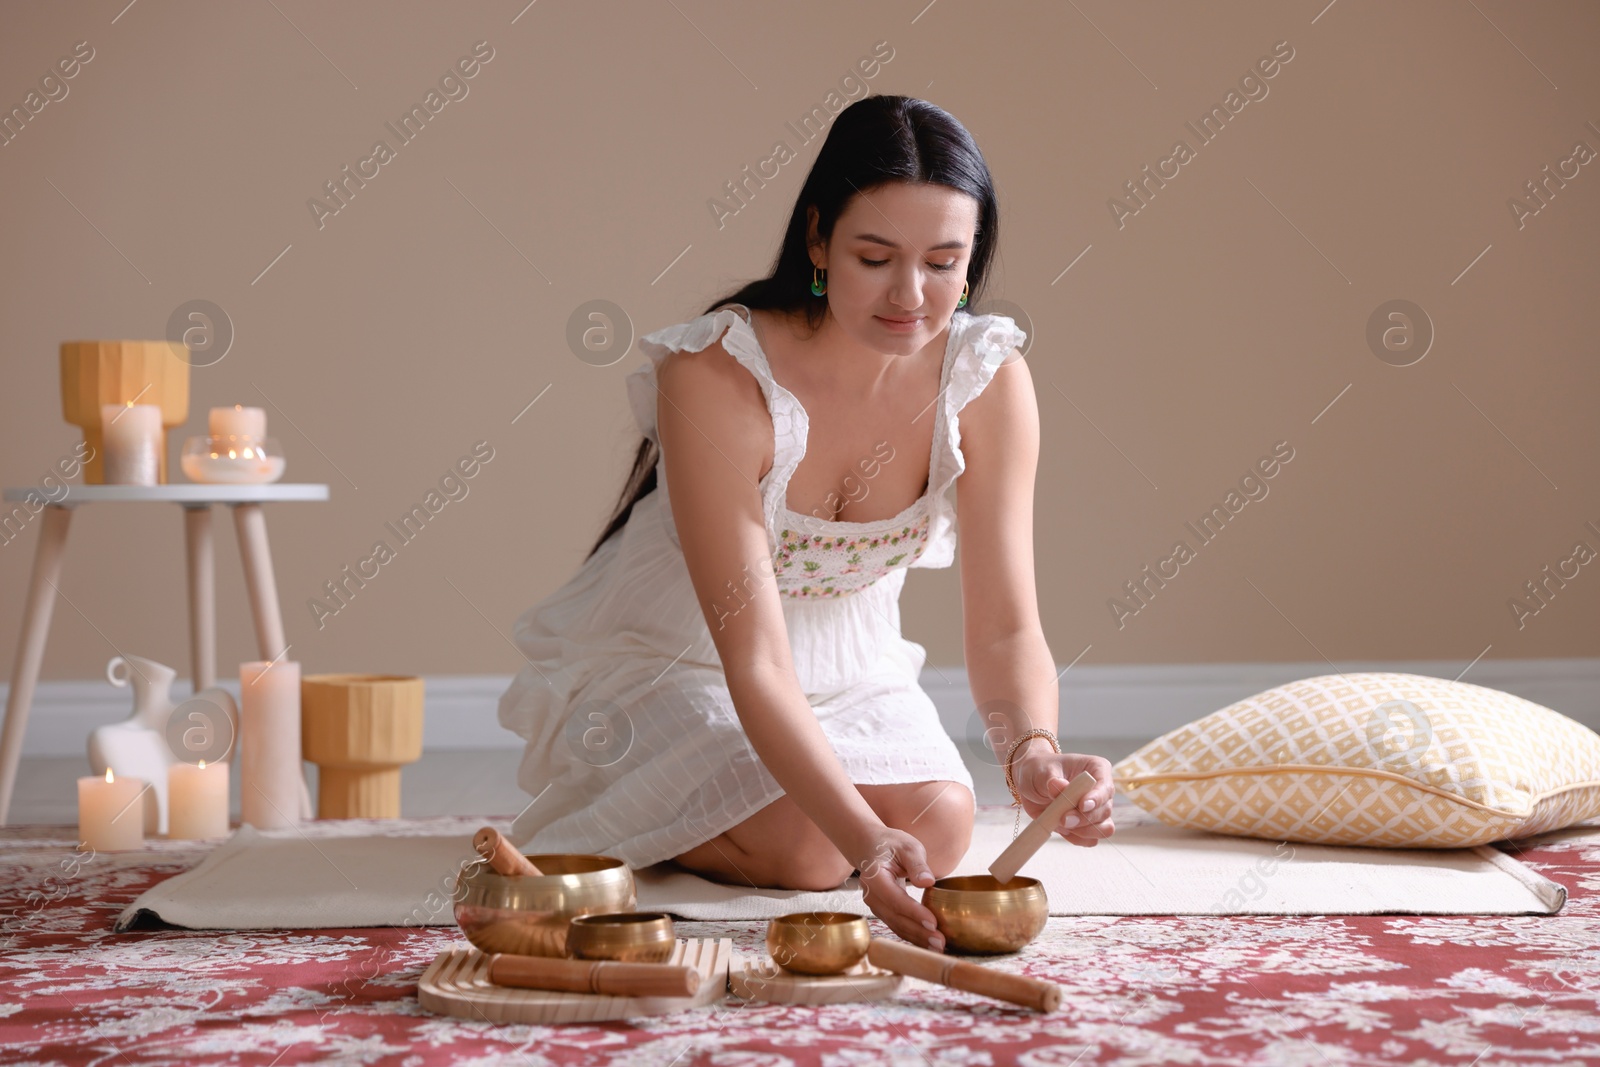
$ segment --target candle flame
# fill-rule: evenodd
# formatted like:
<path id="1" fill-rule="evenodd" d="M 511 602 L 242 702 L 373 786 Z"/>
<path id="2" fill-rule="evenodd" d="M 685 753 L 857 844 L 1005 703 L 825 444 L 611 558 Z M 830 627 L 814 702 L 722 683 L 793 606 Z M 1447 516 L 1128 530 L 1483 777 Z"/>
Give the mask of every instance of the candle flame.
<path id="1" fill-rule="evenodd" d="M 126 402 L 126 406 L 130 408 L 134 405 L 134 401 L 130 400 Z"/>
<path id="2" fill-rule="evenodd" d="M 114 782 L 114 779 L 112 769 L 108 766 L 105 776 L 105 781 L 109 784 Z"/>
<path id="3" fill-rule="evenodd" d="M 228 454 L 230 458 L 237 458 L 236 450 L 230 449 Z"/>
<path id="4" fill-rule="evenodd" d="M 199 768 L 202 770 L 204 769 L 206 765 L 204 760 L 202 758 L 198 763 Z"/>

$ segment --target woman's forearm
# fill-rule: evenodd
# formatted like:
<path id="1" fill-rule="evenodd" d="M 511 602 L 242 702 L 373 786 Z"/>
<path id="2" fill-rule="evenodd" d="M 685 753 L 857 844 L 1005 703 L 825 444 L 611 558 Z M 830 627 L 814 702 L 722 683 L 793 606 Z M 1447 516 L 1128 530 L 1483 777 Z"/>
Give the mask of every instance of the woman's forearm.
<path id="1" fill-rule="evenodd" d="M 969 685 L 984 728 L 984 739 L 994 752 L 1002 768 L 1012 743 L 1030 729 L 1043 728 L 1058 734 L 1059 693 L 1054 660 L 1041 631 L 1032 628 L 987 645 L 966 648 Z M 1016 751 L 1018 757 L 1039 745 L 1050 752 L 1049 740 L 1040 737 L 1032 739 Z"/>
<path id="2" fill-rule="evenodd" d="M 882 823 L 848 776 L 792 674 L 776 668 L 750 667 L 728 673 L 729 691 L 752 747 L 784 790 L 852 864 L 861 867 L 871 846 L 871 832 Z"/>

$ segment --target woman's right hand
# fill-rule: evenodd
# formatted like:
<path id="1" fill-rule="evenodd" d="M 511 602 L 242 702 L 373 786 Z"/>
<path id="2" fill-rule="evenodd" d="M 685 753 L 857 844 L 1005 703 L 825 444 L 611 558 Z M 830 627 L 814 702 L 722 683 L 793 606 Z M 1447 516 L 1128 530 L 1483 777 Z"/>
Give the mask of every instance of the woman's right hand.
<path id="1" fill-rule="evenodd" d="M 909 833 L 880 824 L 869 836 L 861 854 L 853 858 L 866 904 L 892 931 L 907 942 L 936 951 L 944 951 L 944 937 L 936 931 L 936 920 L 932 912 L 906 892 L 900 879 L 906 879 L 921 887 L 931 886 L 935 880 L 927 862 L 925 848 L 919 839 Z"/>

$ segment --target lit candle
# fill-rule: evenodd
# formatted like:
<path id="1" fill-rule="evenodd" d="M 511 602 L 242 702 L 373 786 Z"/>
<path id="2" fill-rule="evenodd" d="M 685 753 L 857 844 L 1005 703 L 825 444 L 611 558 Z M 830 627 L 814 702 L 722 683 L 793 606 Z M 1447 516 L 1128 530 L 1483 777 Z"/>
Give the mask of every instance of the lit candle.
<path id="1" fill-rule="evenodd" d="M 240 670 L 241 700 L 240 711 L 241 821 L 259 829 L 275 829 L 299 824 L 300 804 L 304 781 L 302 764 L 300 692 L 300 663 L 286 661 L 242 663 Z"/>
<path id="2" fill-rule="evenodd" d="M 104 484 L 144 485 L 151 486 L 158 484 L 162 441 L 161 410 L 157 405 L 106 404 L 101 407 L 104 454 Z"/>
<path id="3" fill-rule="evenodd" d="M 215 407 L 210 409 L 208 423 L 210 435 L 218 437 L 234 436 L 260 439 L 266 436 L 266 419 L 264 409 L 257 407 L 246 407 L 235 405 L 231 407 Z"/>
<path id="4" fill-rule="evenodd" d="M 225 762 L 208 765 L 202 760 L 196 765 L 183 762 L 171 764 L 168 775 L 168 839 L 201 839 L 227 836 L 229 832 L 229 765 Z"/>
<path id="5" fill-rule="evenodd" d="M 193 439 L 186 444 L 181 459 L 181 467 L 186 477 L 197 483 L 242 483 L 255 484 L 273 482 L 282 476 L 286 461 L 282 455 L 270 455 L 262 438 L 212 437 Z M 202 449 L 196 447 L 197 442 L 206 446 Z"/>
<path id="6" fill-rule="evenodd" d="M 145 838 L 144 792 L 147 784 L 140 778 L 115 778 L 109 767 L 103 778 L 95 776 L 78 778 L 78 830 L 80 841 L 97 851 L 137 849 L 143 846 Z"/>

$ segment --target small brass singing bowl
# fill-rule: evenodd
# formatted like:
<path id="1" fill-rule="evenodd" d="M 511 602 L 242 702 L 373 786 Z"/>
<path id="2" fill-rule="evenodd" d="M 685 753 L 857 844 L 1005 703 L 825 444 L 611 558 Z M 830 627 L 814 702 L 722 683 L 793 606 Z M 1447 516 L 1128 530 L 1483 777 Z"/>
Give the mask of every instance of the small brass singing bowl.
<path id="1" fill-rule="evenodd" d="M 780 968 L 794 974 L 820 976 L 839 974 L 854 966 L 866 956 L 871 938 L 867 918 L 852 913 L 832 912 L 799 912 L 776 917 L 769 921 L 766 938 L 769 955 Z"/>
<path id="2" fill-rule="evenodd" d="M 454 897 L 454 917 L 468 941 L 482 952 L 564 958 L 570 919 L 578 915 L 632 910 L 636 904 L 635 883 L 631 869 L 620 859 L 602 855 L 570 854 L 531 854 L 526 857 L 542 871 L 542 875 L 505 876 L 497 873 L 484 861 L 469 864 L 457 875 Z"/>
<path id="3" fill-rule="evenodd" d="M 565 951 L 570 958 L 585 960 L 608 960 L 628 962 L 665 962 L 670 959 L 676 946 L 676 937 L 670 916 L 662 912 L 609 912 L 578 916 L 570 919 Z"/>
<path id="4" fill-rule="evenodd" d="M 994 954 L 1014 952 L 1031 942 L 1045 927 L 1048 917 L 1048 904 L 1043 886 L 1037 878 L 1017 876 L 1002 884 L 992 874 L 941 877 L 923 891 L 922 902 L 935 915 L 939 932 L 945 937 L 947 951 L 975 954 Z"/>

